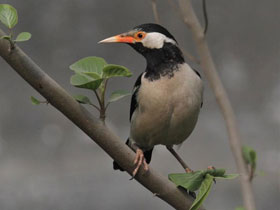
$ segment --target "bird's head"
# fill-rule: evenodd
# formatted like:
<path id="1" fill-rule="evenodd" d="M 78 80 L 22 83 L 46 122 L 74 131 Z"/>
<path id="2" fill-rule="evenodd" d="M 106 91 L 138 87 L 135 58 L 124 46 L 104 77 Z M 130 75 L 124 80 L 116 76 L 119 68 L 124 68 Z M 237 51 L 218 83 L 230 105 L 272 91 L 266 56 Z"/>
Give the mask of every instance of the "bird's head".
<path id="1" fill-rule="evenodd" d="M 126 43 L 133 47 L 137 51 L 145 57 L 148 61 L 152 59 L 153 60 L 157 59 L 163 61 L 171 59 L 176 59 L 180 58 L 183 59 L 182 54 L 178 47 L 177 41 L 175 39 L 165 28 L 157 24 L 150 23 L 146 24 L 143 24 L 135 27 L 131 30 L 127 32 L 117 35 L 110 37 L 99 42 L 100 43 Z"/>

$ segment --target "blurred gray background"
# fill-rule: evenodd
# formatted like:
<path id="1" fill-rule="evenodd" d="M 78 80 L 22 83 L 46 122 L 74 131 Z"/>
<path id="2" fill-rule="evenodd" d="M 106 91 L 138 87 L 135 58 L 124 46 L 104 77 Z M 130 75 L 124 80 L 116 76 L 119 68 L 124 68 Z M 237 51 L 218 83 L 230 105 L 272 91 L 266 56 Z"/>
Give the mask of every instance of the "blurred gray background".
<path id="1" fill-rule="evenodd" d="M 129 175 L 112 170 L 112 159 L 67 119 L 50 105 L 32 106 L 30 99 L 31 95 L 44 99 L 14 72 L 4 61 L 0 59 L 0 205 L 0 210 L 30 209 L 43 210 L 51 209 L 68 210 L 164 209 L 172 209 L 166 203 L 155 197 L 135 181 L 129 181 Z M 257 176 L 253 184 L 258 209 L 266 209 L 275 210 L 279 209 L 280 155 L 279 151 L 280 99 L 280 31 L 279 27 L 280 15 L 280 4 L 278 0 L 263 1 L 259 0 L 251 1 L 238 0 L 232 1 L 212 0 L 207 2 L 210 23 L 207 38 L 216 65 L 233 105 L 244 144 L 254 147 L 258 154 Z M 131 90 L 137 77 L 145 68 L 145 60 L 128 46 L 119 44 L 105 45 L 98 45 L 97 42 L 112 35 L 124 32 L 139 24 L 154 21 L 150 1 L 114 0 L 110 1 L 98 0 L 59 0 L 38 1 L 32 0 L 11 0 L 0 2 L 12 4 L 18 11 L 19 22 L 15 29 L 16 33 L 27 31 L 32 32 L 32 40 L 19 44 L 29 56 L 63 87 L 72 94 L 82 93 L 94 98 L 91 92 L 71 87 L 69 80 L 72 73 L 68 66 L 79 59 L 90 55 L 104 57 L 108 62 L 127 66 L 134 74 L 132 78 L 118 78 L 110 82 L 108 90 L 123 89 Z M 204 105 L 196 129 L 188 140 L 178 151 L 193 169 L 204 169 L 209 165 L 226 168 L 229 173 L 237 173 L 235 163 L 229 147 L 224 121 L 218 108 L 212 92 L 205 80 Z M 231 210 L 243 204 L 238 179 L 230 181 L 218 181 L 204 204 L 208 210 Z M 176 38 L 180 45 L 195 55 L 195 51 L 190 33 L 166 0 L 158 1 L 160 21 Z M 126 139 L 129 132 L 128 112 L 130 101 L 129 97 L 112 105 L 108 111 L 107 123 L 122 139 Z M 181 167 L 163 146 L 158 146 L 154 152 L 151 166 L 166 176 L 172 172 L 182 172 Z M 197 14 L 202 17 L 201 0 L 193 1 Z M 96 116 L 95 109 L 88 107 Z"/>

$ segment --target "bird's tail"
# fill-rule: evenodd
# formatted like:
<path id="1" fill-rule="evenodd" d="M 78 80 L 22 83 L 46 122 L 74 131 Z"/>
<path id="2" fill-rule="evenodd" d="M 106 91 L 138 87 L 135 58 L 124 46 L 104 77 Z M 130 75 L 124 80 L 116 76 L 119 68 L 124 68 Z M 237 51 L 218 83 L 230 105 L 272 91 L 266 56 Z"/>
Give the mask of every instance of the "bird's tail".
<path id="1" fill-rule="evenodd" d="M 147 163 L 149 164 L 150 162 L 151 161 L 153 148 L 149 150 L 144 152 L 144 156 Z M 113 169 L 116 170 L 124 171 L 125 170 L 121 167 L 119 165 L 116 161 L 113 161 Z M 130 148 L 131 148 L 130 145 L 129 137 L 126 142 L 126 145 Z"/>

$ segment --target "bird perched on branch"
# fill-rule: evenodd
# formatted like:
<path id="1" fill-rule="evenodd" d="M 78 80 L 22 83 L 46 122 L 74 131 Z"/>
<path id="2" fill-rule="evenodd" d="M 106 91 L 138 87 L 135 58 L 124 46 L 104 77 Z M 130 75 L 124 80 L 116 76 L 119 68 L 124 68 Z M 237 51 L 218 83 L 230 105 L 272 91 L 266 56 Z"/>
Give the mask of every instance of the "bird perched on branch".
<path id="1" fill-rule="evenodd" d="M 130 114 L 130 119 L 131 123 L 130 134 L 127 143 L 131 148 L 136 148 L 135 167 L 133 174 L 134 177 L 142 165 L 147 172 L 148 168 L 148 164 L 151 160 L 152 151 L 155 145 L 166 145 L 167 149 L 172 153 L 188 172 L 191 170 L 187 166 L 173 149 L 172 146 L 180 144 L 187 139 L 192 132 L 196 124 L 202 103 L 203 93 L 203 86 L 201 78 L 198 72 L 193 69 L 186 63 L 175 39 L 165 28 L 157 24 L 153 24 L 149 23 L 140 25 L 125 33 L 108 38 L 101 41 L 98 43 L 127 43 L 138 52 L 145 57 L 147 64 L 146 70 L 139 76 L 135 84 L 131 101 Z M 114 163 L 114 169 L 122 169 L 115 161 Z"/>

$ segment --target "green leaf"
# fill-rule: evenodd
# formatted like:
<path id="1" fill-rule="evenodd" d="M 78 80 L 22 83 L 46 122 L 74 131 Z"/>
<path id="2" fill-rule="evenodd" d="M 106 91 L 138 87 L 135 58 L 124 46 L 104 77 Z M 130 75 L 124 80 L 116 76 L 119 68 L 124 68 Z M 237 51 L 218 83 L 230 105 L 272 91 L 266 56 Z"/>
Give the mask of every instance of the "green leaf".
<path id="1" fill-rule="evenodd" d="M 224 176 L 225 173 L 225 169 L 221 168 L 222 169 L 206 169 L 208 170 L 204 171 L 204 175 L 209 174 L 215 177 L 220 177 Z"/>
<path id="2" fill-rule="evenodd" d="M 34 97 L 32 95 L 30 98 L 33 105 L 39 105 L 40 103 L 40 101 Z"/>
<path id="3" fill-rule="evenodd" d="M 11 36 L 5 35 L 3 36 L 1 36 L 0 39 L 2 39 L 11 40 Z"/>
<path id="4" fill-rule="evenodd" d="M 222 176 L 215 176 L 215 178 L 220 179 L 234 179 L 240 175 L 238 174 L 226 174 Z"/>
<path id="5" fill-rule="evenodd" d="M 84 74 L 94 79 L 102 79 L 100 75 L 94 72 L 81 72 Z"/>
<path id="6" fill-rule="evenodd" d="M 203 202 L 206 198 L 208 195 L 210 191 L 211 187 L 212 186 L 214 177 L 208 174 L 206 174 L 206 176 L 202 183 L 198 194 L 190 209 L 191 210 L 196 210 L 201 206 Z"/>
<path id="7" fill-rule="evenodd" d="M 250 165 L 251 165 L 251 166 L 254 171 L 256 169 L 256 165 L 257 155 L 255 150 L 248 146 L 243 146 L 242 149 L 243 157 L 246 163 Z"/>
<path id="8" fill-rule="evenodd" d="M 22 32 L 19 34 L 18 35 L 14 41 L 19 42 L 23 42 L 29 40 L 31 38 L 31 34 L 28 32 Z"/>
<path id="9" fill-rule="evenodd" d="M 91 56 L 90 57 L 86 57 L 82 59 L 79 60 L 70 66 L 69 68 L 77 73 L 90 73 L 88 72 L 94 73 L 100 76 L 101 78 L 102 72 L 102 71 L 104 67 L 107 63 L 106 62 L 103 58 Z"/>
<path id="10" fill-rule="evenodd" d="M 15 8 L 8 4 L 0 4 L 0 21 L 10 29 L 11 29 L 16 25 L 18 21 L 18 17 L 17 12 Z"/>
<path id="11" fill-rule="evenodd" d="M 198 190 L 202 183 L 204 179 L 204 171 L 195 171 L 197 172 L 189 173 L 185 173 L 169 174 L 168 176 L 169 180 L 170 180 L 178 186 L 180 186 L 187 189 L 191 191 L 195 191 Z"/>
<path id="12" fill-rule="evenodd" d="M 88 89 L 95 90 L 99 87 L 103 80 L 104 79 L 98 79 L 96 80 L 84 74 L 81 74 L 77 73 L 71 77 L 70 82 L 72 85 L 76 87 Z"/>
<path id="13" fill-rule="evenodd" d="M 117 77 L 119 76 L 124 77 L 128 77 L 132 76 L 132 72 L 131 74 L 130 70 L 123 66 L 117 65 L 110 64 L 106 65 L 103 69 L 103 73 L 102 77 L 105 78 Z"/>
<path id="14" fill-rule="evenodd" d="M 77 101 L 82 104 L 92 104 L 90 100 L 87 96 L 81 95 L 74 95 L 73 98 Z"/>
<path id="15" fill-rule="evenodd" d="M 114 102 L 121 99 L 122 98 L 127 96 L 131 94 L 130 91 L 122 90 L 118 90 L 113 92 L 112 93 L 110 97 L 108 102 L 110 102 L 108 103 Z"/>

